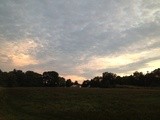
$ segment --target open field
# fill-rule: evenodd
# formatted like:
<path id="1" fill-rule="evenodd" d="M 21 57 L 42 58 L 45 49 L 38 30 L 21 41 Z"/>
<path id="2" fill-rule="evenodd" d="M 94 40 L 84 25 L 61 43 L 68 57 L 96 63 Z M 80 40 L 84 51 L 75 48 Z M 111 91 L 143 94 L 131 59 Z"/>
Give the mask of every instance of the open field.
<path id="1" fill-rule="evenodd" d="M 160 89 L 126 89 L 128 88 L 120 89 L 91 89 L 61 88 L 0 88 L 0 120 L 160 120 Z"/>

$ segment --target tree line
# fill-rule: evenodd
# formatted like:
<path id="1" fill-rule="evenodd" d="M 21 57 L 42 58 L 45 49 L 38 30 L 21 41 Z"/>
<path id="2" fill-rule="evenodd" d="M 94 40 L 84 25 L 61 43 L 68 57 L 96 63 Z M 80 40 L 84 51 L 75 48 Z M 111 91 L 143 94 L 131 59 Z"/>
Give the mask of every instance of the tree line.
<path id="1" fill-rule="evenodd" d="M 0 86 L 3 87 L 46 87 L 70 87 L 75 84 L 78 84 L 78 82 L 72 82 L 70 79 L 66 80 L 62 77 L 60 77 L 58 73 L 54 71 L 49 71 L 45 72 L 42 74 L 37 73 L 33 71 L 31 71 L 23 72 L 22 70 L 18 70 L 14 69 L 13 71 L 7 72 L 2 72 L 4 71 L 0 70 Z"/>
<path id="2" fill-rule="evenodd" d="M 63 77 L 59 76 L 58 72 L 54 71 L 47 71 L 42 73 L 44 74 L 35 73 L 37 72 L 31 71 L 23 72 L 22 70 L 18 70 L 14 69 L 13 71 L 7 72 L 2 72 L 4 71 L 0 70 L 0 86 L 3 87 L 63 87 L 80 86 L 80 84 L 76 81 L 74 82 L 73 83 L 71 79 L 67 79 L 67 80 Z M 81 85 L 83 87 L 87 87 L 96 88 L 94 87 L 103 88 L 107 88 L 120 86 L 127 85 L 137 86 L 146 87 L 160 87 L 160 68 L 158 68 L 151 72 L 147 72 L 147 74 L 142 74 L 144 73 L 135 71 L 132 75 L 120 77 L 113 73 L 107 72 L 102 73 L 102 76 L 97 76 L 90 80 L 84 80 L 82 84 Z"/>
<path id="3" fill-rule="evenodd" d="M 117 75 L 113 73 L 105 72 L 101 75 L 103 76 L 98 76 L 90 80 L 86 80 L 82 83 L 82 87 L 97 87 L 101 88 L 116 87 L 128 86 L 129 85 L 133 86 L 150 87 L 160 87 L 160 68 L 159 68 L 149 73 L 148 71 L 147 74 L 143 74 L 142 72 L 137 72 L 139 71 L 134 72 L 132 75 L 126 76 L 120 77 L 122 76 L 117 76 Z"/>

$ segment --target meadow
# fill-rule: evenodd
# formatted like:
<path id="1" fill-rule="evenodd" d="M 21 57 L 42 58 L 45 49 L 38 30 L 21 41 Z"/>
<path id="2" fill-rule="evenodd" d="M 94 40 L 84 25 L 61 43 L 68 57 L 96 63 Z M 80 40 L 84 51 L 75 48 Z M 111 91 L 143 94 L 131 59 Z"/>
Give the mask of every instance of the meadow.
<path id="1" fill-rule="evenodd" d="M 133 88 L 135 89 L 127 88 L 111 88 L 107 89 L 91 88 L 44 88 L 40 88 L 0 88 L 0 120 L 160 120 L 160 89 L 155 89 Z"/>

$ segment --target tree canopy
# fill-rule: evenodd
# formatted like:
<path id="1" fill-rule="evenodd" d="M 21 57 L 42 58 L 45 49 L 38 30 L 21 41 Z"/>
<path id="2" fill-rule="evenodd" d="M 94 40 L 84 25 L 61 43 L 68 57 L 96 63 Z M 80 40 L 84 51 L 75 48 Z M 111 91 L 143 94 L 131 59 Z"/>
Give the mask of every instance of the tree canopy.
<path id="1" fill-rule="evenodd" d="M 5 87 L 71 87 L 72 85 L 77 86 L 81 85 L 75 80 L 73 83 L 71 79 L 67 79 L 67 80 L 63 77 L 59 76 L 59 73 L 55 71 L 46 71 L 42 73 L 44 74 L 40 74 L 33 71 L 29 71 L 23 72 L 22 70 L 18 70 L 14 69 L 13 71 L 5 72 L 3 72 L 0 68 L 0 86 Z M 151 87 L 160 87 L 160 68 L 158 68 L 151 72 L 146 74 L 137 71 L 132 74 L 133 75 L 126 76 L 122 76 L 122 77 L 110 72 L 106 72 L 102 73 L 102 76 L 97 76 L 90 80 L 84 80 L 81 86 L 84 87 L 95 87 L 104 88 L 115 87 L 118 85 L 130 85 L 134 86 Z"/>

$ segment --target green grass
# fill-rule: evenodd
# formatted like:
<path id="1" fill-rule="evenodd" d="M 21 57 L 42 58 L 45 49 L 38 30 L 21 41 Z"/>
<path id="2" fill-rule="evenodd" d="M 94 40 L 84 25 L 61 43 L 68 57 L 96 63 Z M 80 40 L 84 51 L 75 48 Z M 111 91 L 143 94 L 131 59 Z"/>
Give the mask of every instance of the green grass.
<path id="1" fill-rule="evenodd" d="M 129 89 L 125 88 L 121 89 L 91 89 L 61 88 L 0 88 L 0 120 L 160 120 L 160 89 Z"/>

